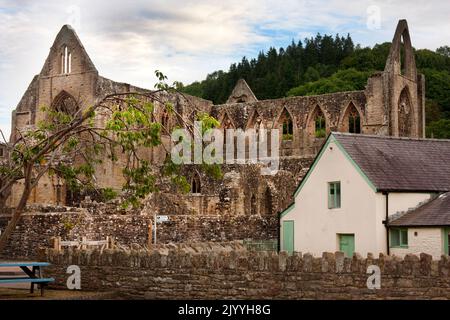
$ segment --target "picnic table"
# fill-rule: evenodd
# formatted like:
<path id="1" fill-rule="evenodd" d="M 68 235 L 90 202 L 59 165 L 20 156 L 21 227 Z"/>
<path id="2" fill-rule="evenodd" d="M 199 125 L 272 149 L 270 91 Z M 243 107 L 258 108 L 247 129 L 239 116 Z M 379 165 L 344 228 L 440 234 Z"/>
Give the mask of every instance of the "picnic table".
<path id="1" fill-rule="evenodd" d="M 34 294 L 34 286 L 37 285 L 41 292 L 41 296 L 45 295 L 44 294 L 44 289 L 47 284 L 56 280 L 53 278 L 47 278 L 43 277 L 43 273 L 42 269 L 50 265 L 49 263 L 43 262 L 0 262 L 0 284 L 21 283 L 31 283 L 30 292 Z M 15 267 L 19 267 L 24 273 L 6 273 L 7 277 L 3 276 L 1 272 L 2 268 L 12 268 Z"/>

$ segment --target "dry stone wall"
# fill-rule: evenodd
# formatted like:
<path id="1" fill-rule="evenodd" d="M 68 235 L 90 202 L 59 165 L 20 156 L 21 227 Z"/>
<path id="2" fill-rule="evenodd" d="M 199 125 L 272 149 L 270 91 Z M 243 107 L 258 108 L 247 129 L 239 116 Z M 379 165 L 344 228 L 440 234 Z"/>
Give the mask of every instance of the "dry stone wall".
<path id="1" fill-rule="evenodd" d="M 294 253 L 291 257 L 285 253 L 253 252 L 242 250 L 194 250 L 188 247 L 163 248 L 165 249 L 128 251 L 106 250 L 101 253 L 97 251 L 56 251 L 50 248 L 41 252 L 42 259 L 51 262 L 52 266 L 47 270 L 47 274 L 56 278 L 55 286 L 60 288 L 65 287 L 67 277 L 66 270 L 69 265 L 79 265 L 81 270 L 81 285 L 83 290 L 115 291 L 120 297 L 138 299 L 446 299 L 450 298 L 450 261 L 447 255 L 439 261 L 432 261 L 431 256 L 424 254 L 419 256 L 409 255 L 402 259 L 381 255 L 377 259 L 370 254 L 364 259 L 357 254 L 352 258 L 345 258 L 342 252 L 332 253 L 324 253 L 320 259 L 309 254 Z M 368 265 L 378 265 L 381 271 L 381 289 L 367 289 L 367 269 Z"/>

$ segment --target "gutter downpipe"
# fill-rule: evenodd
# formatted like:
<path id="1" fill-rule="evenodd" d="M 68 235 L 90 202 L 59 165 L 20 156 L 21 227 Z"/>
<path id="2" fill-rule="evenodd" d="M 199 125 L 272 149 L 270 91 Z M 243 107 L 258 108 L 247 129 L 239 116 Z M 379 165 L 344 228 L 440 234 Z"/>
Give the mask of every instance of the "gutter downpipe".
<path id="1" fill-rule="evenodd" d="M 390 255 L 390 250 L 389 231 L 389 223 L 388 225 L 389 217 L 389 192 L 384 191 L 382 194 L 385 195 L 385 200 L 386 198 L 385 205 L 385 221 L 382 222 L 385 224 L 386 230 L 387 255 Z"/>

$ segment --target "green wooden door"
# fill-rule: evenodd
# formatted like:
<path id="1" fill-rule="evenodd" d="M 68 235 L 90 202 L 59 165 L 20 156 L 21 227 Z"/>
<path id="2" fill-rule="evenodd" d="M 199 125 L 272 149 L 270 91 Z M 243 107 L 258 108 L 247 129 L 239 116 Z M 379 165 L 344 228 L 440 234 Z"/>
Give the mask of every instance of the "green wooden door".
<path id="1" fill-rule="evenodd" d="M 294 251 L 294 221 L 283 221 L 283 250 L 288 252 L 291 253 Z"/>
<path id="2" fill-rule="evenodd" d="M 344 252 L 344 253 L 346 257 L 352 257 L 355 250 L 355 243 L 354 234 L 340 234 L 339 237 L 339 247 L 340 251 Z"/>

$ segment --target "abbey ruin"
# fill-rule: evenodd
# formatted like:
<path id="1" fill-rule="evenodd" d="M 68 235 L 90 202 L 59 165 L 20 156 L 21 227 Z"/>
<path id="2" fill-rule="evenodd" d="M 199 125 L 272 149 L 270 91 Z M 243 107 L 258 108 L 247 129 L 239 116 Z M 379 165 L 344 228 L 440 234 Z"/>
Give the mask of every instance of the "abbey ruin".
<path id="1" fill-rule="evenodd" d="M 401 20 L 397 27 L 384 71 L 377 72 L 368 79 L 365 90 L 310 96 L 285 98 L 259 101 L 243 78 L 237 83 L 226 104 L 220 105 L 196 97 L 174 94 L 171 98 L 177 111 L 187 122 L 191 122 L 199 109 L 219 119 L 222 129 L 280 129 L 280 168 L 277 174 L 272 176 L 261 175 L 259 166 L 252 164 L 239 165 L 222 164 L 223 180 L 215 180 L 201 173 L 195 165 L 186 166 L 185 170 L 191 180 L 192 188 L 190 194 L 178 194 L 168 187 L 150 197 L 142 211 L 134 217 L 118 217 L 112 212 L 104 212 L 100 218 L 97 213 L 81 212 L 79 200 L 66 187 L 63 181 L 56 176 L 45 176 L 33 191 L 29 204 L 75 207 L 66 212 L 96 216 L 87 222 L 82 222 L 66 234 L 74 237 L 81 234 L 82 230 L 103 236 L 107 234 L 126 242 L 128 238 L 120 234 L 133 225 L 135 235 L 132 240 L 144 242 L 155 213 L 170 216 L 170 223 L 162 227 L 165 231 L 160 241 L 258 239 L 276 239 L 278 214 L 292 202 L 292 195 L 329 133 L 333 131 L 424 138 L 425 118 L 425 80 L 423 75 L 417 73 L 411 41 L 406 20 Z M 108 94 L 133 91 L 147 91 L 125 83 L 119 83 L 102 77 L 91 60 L 74 30 L 66 25 L 61 29 L 52 46 L 41 72 L 34 77 L 12 115 L 12 127 L 11 142 L 18 138 L 20 132 L 36 125 L 44 116 L 40 106 L 49 106 L 58 110 L 84 109 Z M 120 188 L 122 176 L 120 163 L 105 162 L 97 168 L 96 179 L 100 187 Z M 63 212 L 43 222 L 50 231 L 44 232 L 46 236 L 61 235 L 62 229 L 51 225 L 61 223 L 65 218 Z M 157 147 L 148 152 L 151 163 L 156 166 L 161 165 L 167 155 L 164 148 Z M 162 108 L 156 108 L 155 117 L 169 127 L 175 122 Z M 21 185 L 17 184 L 12 190 L 8 205 L 12 207 L 17 203 Z M 19 232 L 24 232 L 31 221 L 25 216 Z M 6 223 L 7 217 L 0 217 L 0 230 Z M 167 146 L 172 143 L 168 135 L 163 141 Z"/>

